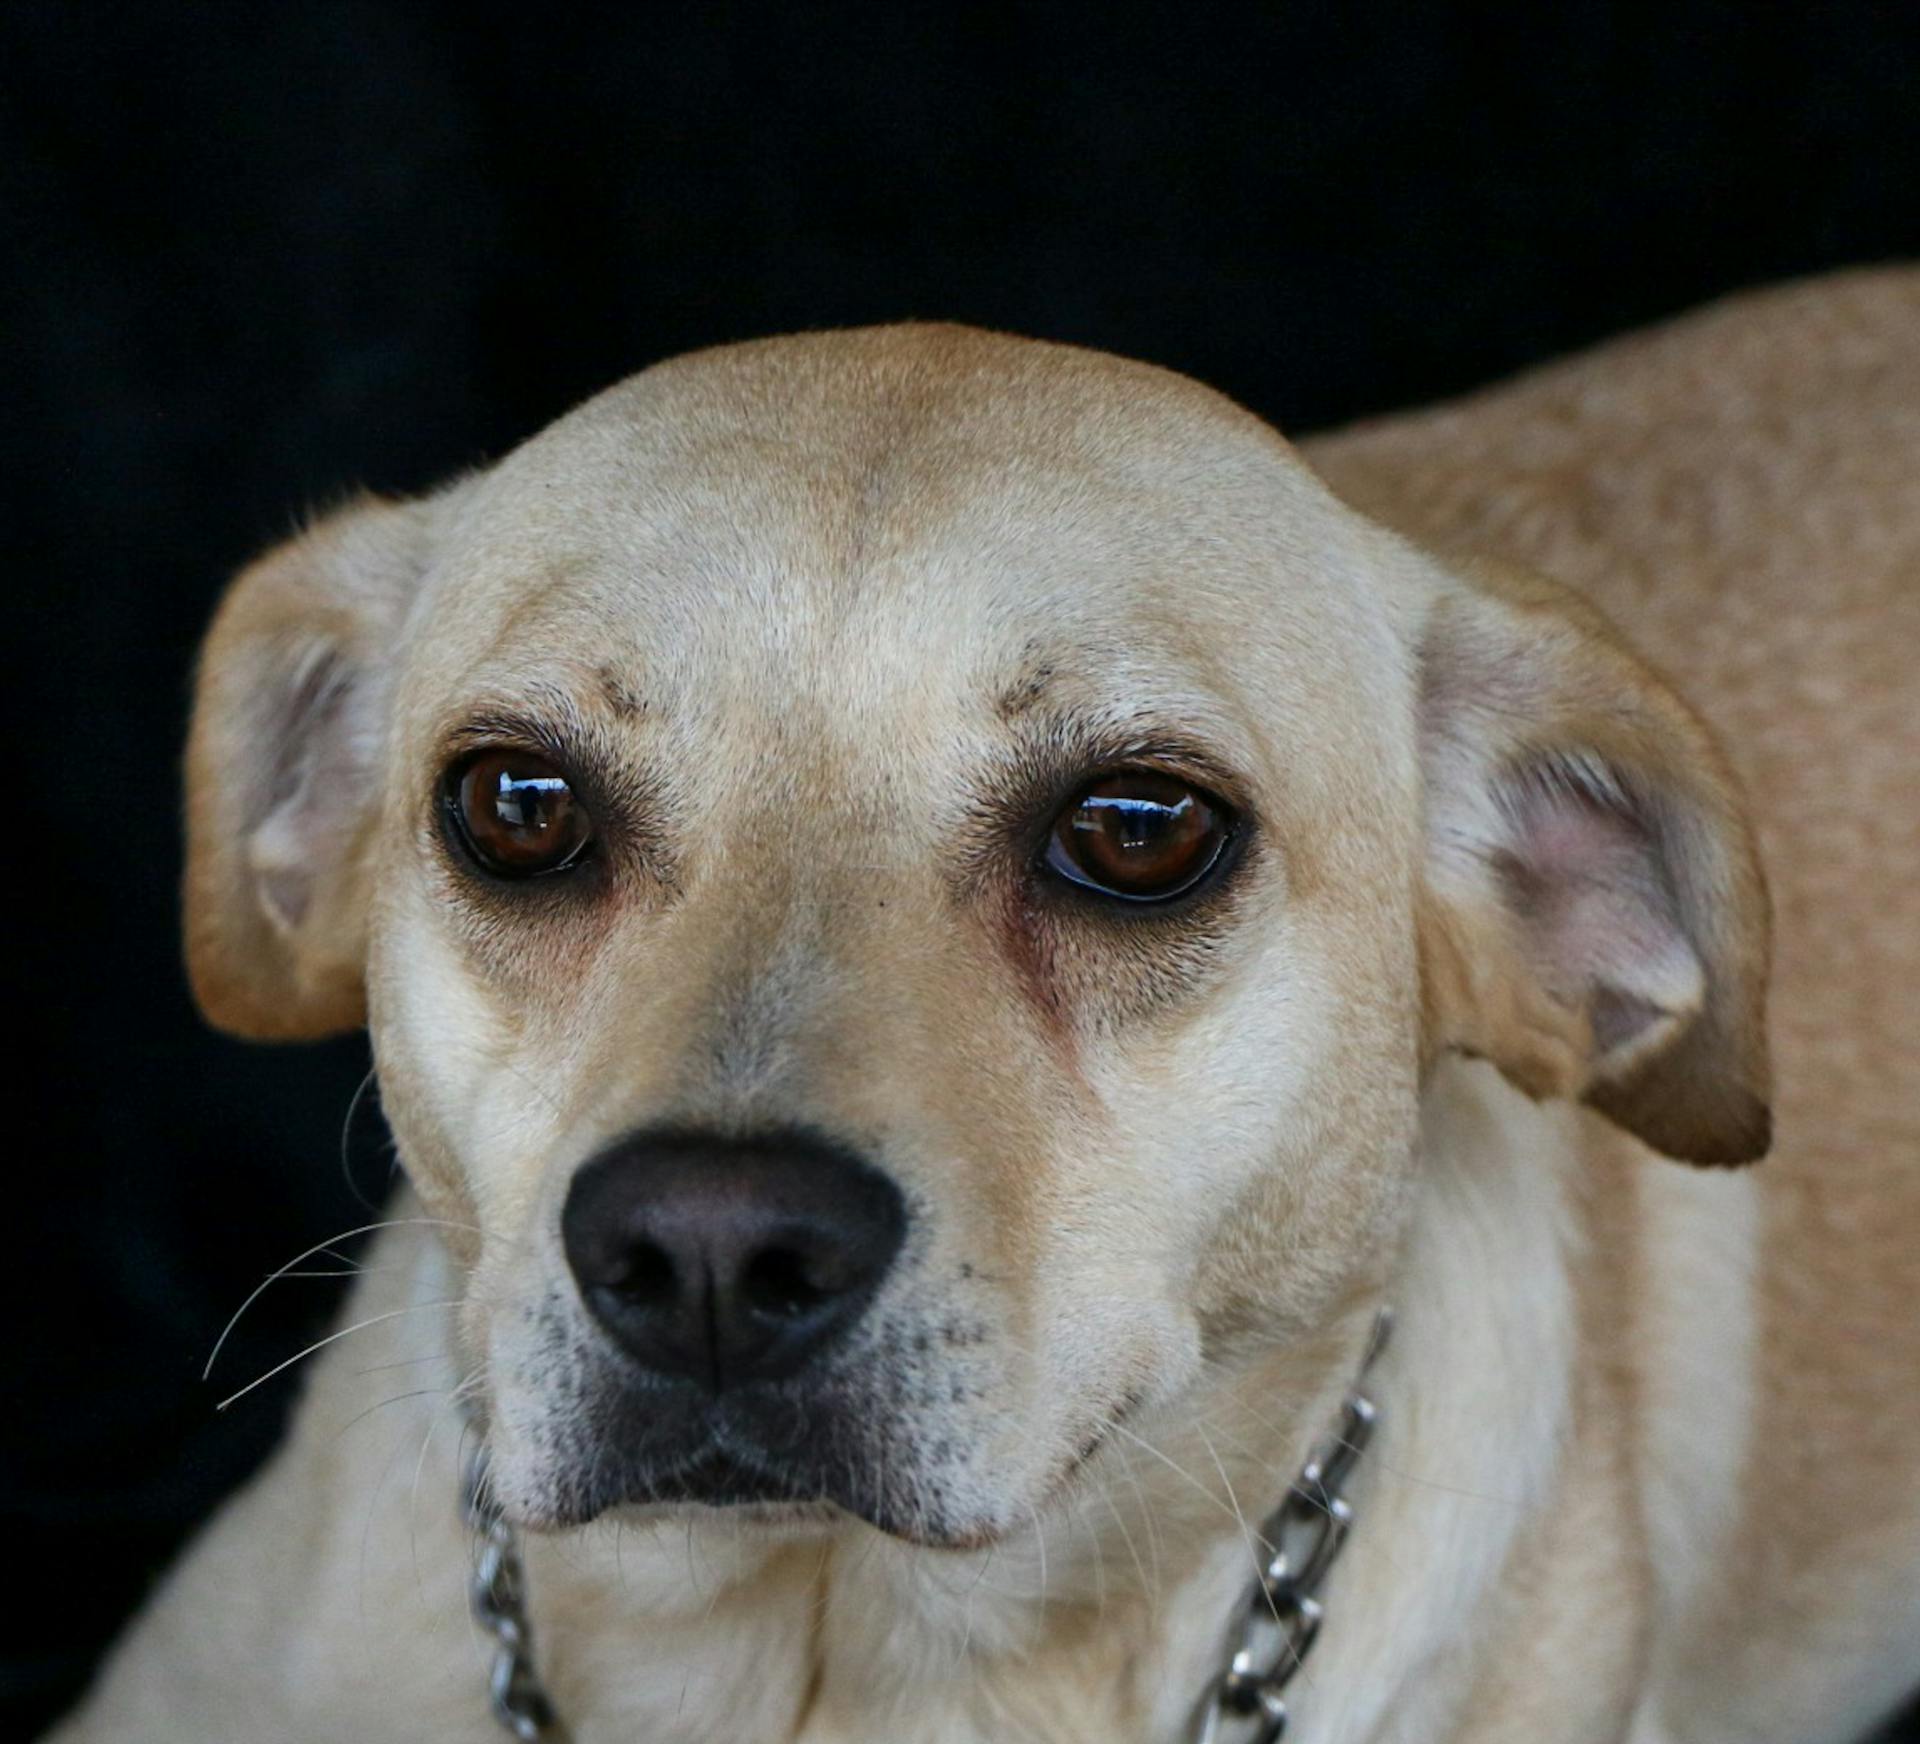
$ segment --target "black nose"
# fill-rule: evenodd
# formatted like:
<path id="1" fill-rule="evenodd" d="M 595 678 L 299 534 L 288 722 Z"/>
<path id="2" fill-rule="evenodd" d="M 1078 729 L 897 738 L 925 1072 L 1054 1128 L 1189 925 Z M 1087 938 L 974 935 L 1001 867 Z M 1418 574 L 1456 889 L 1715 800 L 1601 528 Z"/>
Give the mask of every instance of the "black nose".
<path id="1" fill-rule="evenodd" d="M 892 1181 L 848 1151 L 806 1132 L 780 1131 L 740 1139 L 684 1130 L 635 1135 L 584 1164 L 571 1185 L 562 1218 L 564 1247 L 585 1303 L 623 1348 L 651 1370 L 692 1379 L 714 1389 L 789 1376 L 859 1318 L 901 1247 L 907 1221 L 904 1201 Z"/>

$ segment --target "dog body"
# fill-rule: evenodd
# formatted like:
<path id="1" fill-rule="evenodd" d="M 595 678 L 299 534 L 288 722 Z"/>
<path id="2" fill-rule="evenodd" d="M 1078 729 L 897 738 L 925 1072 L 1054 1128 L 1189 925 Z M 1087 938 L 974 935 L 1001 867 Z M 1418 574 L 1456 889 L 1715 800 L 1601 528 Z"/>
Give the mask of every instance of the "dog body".
<path id="1" fill-rule="evenodd" d="M 371 1018 L 385 1104 L 412 1182 L 314 1376 L 290 1445 L 204 1535 L 60 1739 L 482 1737 L 486 1662 L 465 1617 L 470 1548 L 453 1504 L 471 1405 L 526 1552 L 539 1671 L 577 1740 L 1183 1740 L 1255 1569 L 1252 1530 L 1331 1423 L 1383 1302 L 1399 1328 L 1369 1380 L 1385 1411 L 1288 1734 L 1313 1741 L 1848 1741 L 1920 1678 L 1920 792 L 1920 277 L 1889 272 L 1751 298 L 1453 407 L 1336 435 L 1305 450 L 1332 495 L 1258 422 L 1180 378 L 1091 355 L 931 327 L 731 347 L 650 370 L 434 500 L 353 509 L 242 577 L 210 640 L 191 755 L 190 955 L 209 1014 L 244 1033 L 302 1036 Z M 579 1182 L 646 1134 L 823 1132 L 900 1186 L 904 1235 L 859 1319 L 797 1379 L 701 1394 L 633 1368 L 570 1246 Z M 1110 770 L 1147 769 L 1234 819 L 1197 893 L 1123 910 L 1043 875 L 1046 820 Z M 596 857 L 511 886 L 461 860 L 462 771 L 503 743 L 541 749 L 591 801 Z M 1531 573 L 1568 581 L 1629 629 L 1722 734 L 1752 800 L 1777 921 L 1766 1071 L 1767 912 L 1734 778 L 1697 722 L 1597 618 Z M 832 1502 L 671 1495 L 715 1448 Z"/>

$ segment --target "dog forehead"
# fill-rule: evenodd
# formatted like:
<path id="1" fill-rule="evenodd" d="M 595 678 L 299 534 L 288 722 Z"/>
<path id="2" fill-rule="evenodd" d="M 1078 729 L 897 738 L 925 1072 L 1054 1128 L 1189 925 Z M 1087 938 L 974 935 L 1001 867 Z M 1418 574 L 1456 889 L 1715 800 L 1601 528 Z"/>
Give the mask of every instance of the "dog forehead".
<path id="1" fill-rule="evenodd" d="M 606 391 L 513 453 L 473 491 L 431 613 L 448 672 L 513 674 L 544 660 L 587 668 L 600 682 L 669 704 L 738 695 L 868 713 L 891 698 L 923 706 L 944 690 L 1013 707 L 1040 685 L 1183 695 L 1213 687 L 1238 654 L 1340 668 L 1369 585 L 1351 535 L 1359 519 L 1337 505 L 1271 429 L 1217 393 L 1167 371 L 1090 352 L 948 327 L 910 326 L 756 342 L 674 359 Z"/>

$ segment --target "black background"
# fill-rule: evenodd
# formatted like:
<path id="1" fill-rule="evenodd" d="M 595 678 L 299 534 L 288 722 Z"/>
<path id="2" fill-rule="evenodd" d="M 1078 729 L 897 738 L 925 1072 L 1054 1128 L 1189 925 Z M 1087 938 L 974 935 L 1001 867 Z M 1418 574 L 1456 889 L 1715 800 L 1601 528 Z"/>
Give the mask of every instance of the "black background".
<path id="1" fill-rule="evenodd" d="M 19 1737 L 69 1699 L 104 1641 L 193 1524 L 270 1446 L 294 1389 L 279 1381 L 222 1418 L 197 1371 L 223 1321 L 265 1271 L 330 1231 L 370 1220 L 390 1167 L 374 1106 L 347 1120 L 365 1049 L 255 1050 L 200 1028 L 176 961 L 177 761 L 191 648 L 225 574 L 350 484 L 404 491 L 502 451 L 581 397 L 665 353 L 738 336 L 914 315 L 955 317 L 1138 354 L 1203 376 L 1295 431 L 1445 394 L 1735 288 L 1844 263 L 1920 254 L 1920 6 L 1696 0 L 1629 5 L 1120 7 L 634 5 L 615 10 L 317 1 L 239 8 L 13 3 L 0 13 L 0 212 L 6 262 L 0 517 L 18 632 L 7 660 L 9 944 L 23 1076 L 13 1099 L 3 1528 L 12 1607 L 0 1733 Z M 330 1284 L 283 1284 L 244 1323 L 216 1378 L 234 1384 L 298 1349 L 331 1305 Z"/>

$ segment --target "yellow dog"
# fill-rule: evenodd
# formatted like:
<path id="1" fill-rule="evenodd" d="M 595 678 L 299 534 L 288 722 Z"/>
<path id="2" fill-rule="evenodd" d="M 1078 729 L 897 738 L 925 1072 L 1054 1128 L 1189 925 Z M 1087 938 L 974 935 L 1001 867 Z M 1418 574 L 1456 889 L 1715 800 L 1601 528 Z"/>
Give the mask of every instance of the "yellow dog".
<path id="1" fill-rule="evenodd" d="M 1292 447 L 1216 393 L 1142 364 L 955 328 L 910 326 L 744 344 L 668 362 L 608 391 L 494 466 L 420 501 L 349 506 L 243 574 L 208 638 L 189 759 L 188 955 L 207 1015 L 237 1034 L 298 1039 L 366 1023 L 409 1183 L 278 1459 L 214 1524 L 132 1631 L 63 1740 L 482 1739 L 491 1667 L 522 1736 L 744 1744 L 1149 1744 L 1286 1735 L 1313 1744 L 1817 1744 L 1852 1739 L 1920 1676 L 1920 275 L 1889 270 L 1752 297 L 1444 409 Z M 478 1444 L 489 1464 L 462 1520 L 459 1463 Z M 1398 1329 L 1361 1379 L 1378 1310 Z"/>

